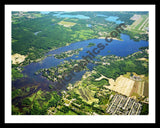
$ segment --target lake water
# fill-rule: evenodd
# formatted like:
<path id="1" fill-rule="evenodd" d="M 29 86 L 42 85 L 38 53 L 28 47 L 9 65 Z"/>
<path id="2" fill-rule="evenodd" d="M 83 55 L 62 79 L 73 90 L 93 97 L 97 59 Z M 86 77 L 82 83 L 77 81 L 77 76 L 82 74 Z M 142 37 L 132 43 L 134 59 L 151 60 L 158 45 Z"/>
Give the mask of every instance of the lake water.
<path id="1" fill-rule="evenodd" d="M 93 26 L 90 24 L 86 24 L 88 25 L 86 26 L 91 28 Z"/>
<path id="2" fill-rule="evenodd" d="M 107 15 L 101 14 L 97 14 L 96 16 L 105 17 L 109 17 Z"/>
<path id="3" fill-rule="evenodd" d="M 90 19 L 90 17 L 83 15 L 73 15 L 67 14 L 63 14 L 57 13 L 59 14 L 53 14 L 53 16 L 56 16 L 58 18 L 72 18 L 85 19 Z"/>
<path id="4" fill-rule="evenodd" d="M 123 21 L 119 20 L 118 21 L 119 17 L 115 16 L 108 16 L 110 17 L 104 19 L 107 21 L 115 22 L 116 24 L 125 23 Z"/>
<path id="5" fill-rule="evenodd" d="M 107 17 L 105 19 L 106 21 L 115 22 L 117 24 L 124 23 L 124 21 L 118 20 L 120 18 L 117 16 L 109 16 L 101 14 L 97 14 L 96 16 L 103 17 Z"/>
<path id="6" fill-rule="evenodd" d="M 52 11 L 40 11 L 41 14 L 48 14 Z"/>
<path id="7" fill-rule="evenodd" d="M 48 68 L 59 65 L 62 61 L 62 64 L 64 60 L 77 59 L 82 59 L 82 56 L 90 55 L 89 54 L 85 52 L 88 51 L 88 50 L 93 53 L 92 51 L 96 46 L 91 47 L 87 47 L 90 42 L 97 44 L 101 43 L 105 45 L 106 43 L 105 39 L 89 39 L 91 40 L 87 40 L 73 43 L 67 46 L 59 48 L 55 50 L 49 52 L 44 55 L 52 55 L 48 57 L 41 61 L 42 62 L 32 63 L 24 67 L 24 71 L 23 69 L 22 73 L 28 76 L 28 78 L 23 78 L 13 82 L 13 85 L 16 87 L 29 86 L 36 85 L 36 84 L 40 85 L 42 89 L 47 89 L 49 84 L 54 84 L 45 78 L 44 78 L 40 75 L 34 75 L 35 72 L 43 68 Z M 138 42 L 136 42 L 132 40 L 129 39 L 131 38 L 127 35 L 121 34 L 121 37 L 123 41 L 115 40 L 114 40 L 105 47 L 98 55 L 103 55 L 101 56 L 110 55 L 114 55 L 123 57 L 138 51 L 140 47 L 148 46 L 148 42 L 142 40 Z M 71 57 L 70 57 L 63 59 L 56 59 L 54 56 L 54 54 L 60 54 L 61 52 L 65 52 L 65 51 L 78 49 L 79 48 L 83 48 L 83 51 L 81 51 L 80 50 L 79 55 L 74 55 Z M 77 80 L 81 80 L 82 75 L 86 72 L 84 71 L 77 73 L 76 74 L 72 80 L 68 82 L 73 83 L 77 81 Z M 87 66 L 91 68 L 89 69 L 92 69 L 93 64 L 90 64 Z M 67 87 L 65 86 L 60 89 L 64 89 Z M 109 53 L 107 52 L 110 51 Z"/>
<path id="8" fill-rule="evenodd" d="M 65 14 L 67 12 L 63 12 L 59 11 L 61 12 L 54 12 L 57 13 L 52 15 L 55 16 L 58 18 L 71 18 L 86 19 L 90 19 L 90 17 L 88 16 L 83 15 L 79 15 Z M 105 17 L 106 22 L 107 21 L 114 22 L 117 24 L 124 23 L 124 21 L 118 20 L 120 18 L 116 16 L 109 16 L 101 14 L 97 14 L 96 16 Z M 50 12 L 48 11 L 41 11 L 42 14 L 47 14 Z M 67 13 L 69 13 L 68 11 Z"/>

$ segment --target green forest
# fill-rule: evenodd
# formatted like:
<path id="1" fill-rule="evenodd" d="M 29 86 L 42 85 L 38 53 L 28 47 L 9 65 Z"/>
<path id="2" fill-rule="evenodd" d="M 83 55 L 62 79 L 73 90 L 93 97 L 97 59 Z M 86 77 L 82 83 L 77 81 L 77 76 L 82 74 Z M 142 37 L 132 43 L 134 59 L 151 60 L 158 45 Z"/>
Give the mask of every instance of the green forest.
<path id="1" fill-rule="evenodd" d="M 110 63 L 110 65 L 102 65 L 100 64 L 104 61 L 101 59 L 100 58 L 101 62 L 97 67 L 96 65 L 95 70 L 104 75 L 107 77 L 115 79 L 121 75 L 126 74 L 128 72 L 135 72 L 140 75 L 141 74 L 145 74 L 145 76 L 148 76 L 148 62 L 146 61 L 141 61 L 136 59 L 141 58 L 143 57 L 147 59 L 148 59 L 148 55 L 146 51 L 144 49 L 141 54 L 141 52 L 139 52 L 134 54 L 133 56 L 129 55 L 129 56 L 122 59 L 122 58 L 117 61 L 117 60 L 110 61 L 113 59 L 109 58 L 111 59 L 106 59 L 104 60 Z"/>

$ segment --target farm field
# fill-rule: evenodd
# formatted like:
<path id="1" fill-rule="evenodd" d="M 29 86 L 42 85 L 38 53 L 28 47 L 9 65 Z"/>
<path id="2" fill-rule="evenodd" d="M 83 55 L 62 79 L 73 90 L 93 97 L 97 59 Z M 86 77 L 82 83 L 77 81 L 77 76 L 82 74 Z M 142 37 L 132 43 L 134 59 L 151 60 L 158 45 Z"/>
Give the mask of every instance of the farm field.
<path id="1" fill-rule="evenodd" d="M 148 82 L 145 80 L 143 80 L 139 78 L 139 80 L 131 78 L 123 77 L 127 75 L 123 75 L 119 76 L 116 80 L 111 79 L 113 78 L 102 77 L 108 79 L 109 81 L 110 86 L 104 86 L 107 88 L 114 91 L 122 94 L 128 96 L 136 96 L 137 99 L 140 96 L 148 96 Z"/>
<path id="2" fill-rule="evenodd" d="M 110 85 L 111 86 L 104 86 L 107 88 L 111 90 L 113 90 L 127 96 L 129 96 L 134 84 L 134 81 L 125 77 L 121 75 L 122 76 L 118 77 L 115 81 L 111 78 L 108 78 Z"/>
<path id="3" fill-rule="evenodd" d="M 144 96 L 148 97 L 149 95 L 149 84 L 146 80 L 144 87 Z"/>
<path id="4" fill-rule="evenodd" d="M 93 103 L 94 102 L 98 102 L 98 99 L 94 98 L 94 96 L 95 92 L 90 90 L 87 88 L 85 88 L 81 86 L 79 86 L 78 89 L 75 89 L 75 92 L 80 95 L 80 96 L 82 99 L 83 100 L 89 104 Z"/>

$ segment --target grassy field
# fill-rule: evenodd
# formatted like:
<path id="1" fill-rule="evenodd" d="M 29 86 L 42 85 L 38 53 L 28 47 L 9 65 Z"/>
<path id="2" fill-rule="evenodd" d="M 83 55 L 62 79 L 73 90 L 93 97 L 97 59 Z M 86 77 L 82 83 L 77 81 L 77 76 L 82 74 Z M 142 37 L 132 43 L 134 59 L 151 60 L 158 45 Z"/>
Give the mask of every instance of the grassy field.
<path id="1" fill-rule="evenodd" d="M 76 94 L 77 92 L 83 100 L 84 101 L 88 103 L 88 104 L 92 104 L 92 102 L 98 102 L 98 99 L 94 98 L 94 96 L 95 92 L 90 90 L 87 88 L 85 88 L 81 86 L 79 86 L 78 89 L 75 90 Z"/>
<path id="2" fill-rule="evenodd" d="M 65 27 L 70 27 L 75 25 L 77 23 L 71 22 L 61 21 L 57 24 L 62 25 Z"/>
<path id="3" fill-rule="evenodd" d="M 148 81 L 146 81 L 144 87 L 144 96 L 148 97 L 149 95 L 149 85 Z"/>
<path id="4" fill-rule="evenodd" d="M 134 85 L 130 94 L 130 96 L 136 96 L 137 99 L 139 96 L 143 96 L 144 94 L 144 83 L 146 82 L 142 81 L 135 81 Z"/>
<path id="5" fill-rule="evenodd" d="M 126 28 L 130 31 L 139 32 L 146 32 L 146 29 L 144 28 L 148 27 L 149 23 L 147 22 L 149 22 L 149 18 L 148 15 L 139 15 L 139 19 L 138 17 L 133 24 L 127 27 L 129 28 Z"/>

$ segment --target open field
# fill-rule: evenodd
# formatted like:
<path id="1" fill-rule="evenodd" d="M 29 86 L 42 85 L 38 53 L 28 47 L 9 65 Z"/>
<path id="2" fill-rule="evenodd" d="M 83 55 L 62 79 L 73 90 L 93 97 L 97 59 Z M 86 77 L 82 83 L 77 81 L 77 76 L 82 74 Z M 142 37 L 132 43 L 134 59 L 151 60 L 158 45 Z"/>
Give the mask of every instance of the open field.
<path id="1" fill-rule="evenodd" d="M 115 81 L 113 79 L 109 78 L 108 78 L 110 85 L 111 86 L 104 86 L 107 88 L 111 90 L 113 90 L 127 96 L 129 96 L 134 84 L 134 80 L 129 79 L 121 75 L 122 76 L 118 77 Z"/>
<path id="2" fill-rule="evenodd" d="M 102 76 L 94 80 L 98 81 L 104 78 L 109 80 L 110 87 L 105 85 L 103 86 L 109 89 L 117 92 L 127 96 L 136 96 L 137 99 L 140 96 L 148 96 L 148 83 L 147 81 L 142 79 L 144 76 L 142 75 L 137 75 L 133 77 L 135 78 L 129 78 L 128 74 L 130 73 L 125 74 L 127 75 L 123 75 L 119 76 L 116 80 L 111 79 L 113 78 L 108 78 L 102 75 Z"/>
<path id="3" fill-rule="evenodd" d="M 140 58 L 136 60 L 144 61 L 148 62 L 149 60 L 145 58 Z"/>
<path id="4" fill-rule="evenodd" d="M 85 88 L 81 86 L 79 86 L 78 89 L 75 90 L 75 92 L 79 94 L 82 99 L 89 104 L 93 103 L 94 102 L 98 102 L 98 99 L 94 98 L 94 93 L 95 95 L 94 91 L 92 91 L 87 88 Z"/>
<path id="5" fill-rule="evenodd" d="M 139 18 L 136 19 L 134 23 L 130 26 L 132 28 L 130 29 L 135 29 L 139 23 L 140 24 L 142 21 L 143 19 L 139 14 Z"/>
<path id="6" fill-rule="evenodd" d="M 27 56 L 26 56 L 19 54 L 15 53 L 17 54 L 12 55 L 12 63 L 14 64 L 18 64 L 24 61 Z"/>
<path id="7" fill-rule="evenodd" d="M 133 15 L 135 16 L 131 17 L 131 20 L 135 20 L 135 21 L 132 25 L 128 26 L 127 30 L 128 28 L 128 30 L 136 32 L 136 31 L 140 32 L 138 31 L 143 32 L 147 31 L 146 30 L 146 27 L 148 27 L 149 18 L 148 15 Z"/>
<path id="8" fill-rule="evenodd" d="M 144 83 L 146 82 L 143 82 L 135 81 L 134 85 L 130 94 L 130 96 L 136 96 L 138 99 L 138 96 L 143 96 L 144 94 Z"/>
<path id="9" fill-rule="evenodd" d="M 144 85 L 144 96 L 148 97 L 149 95 L 149 85 L 147 81 L 146 81 Z"/>
<path id="10" fill-rule="evenodd" d="M 149 17 L 147 17 L 143 23 L 141 25 L 138 30 L 142 30 L 142 27 L 144 31 L 144 26 L 146 26 L 149 20 Z"/>
<path id="11" fill-rule="evenodd" d="M 65 27 L 70 27 L 75 25 L 77 23 L 71 22 L 61 21 L 57 24 L 62 25 Z"/>

